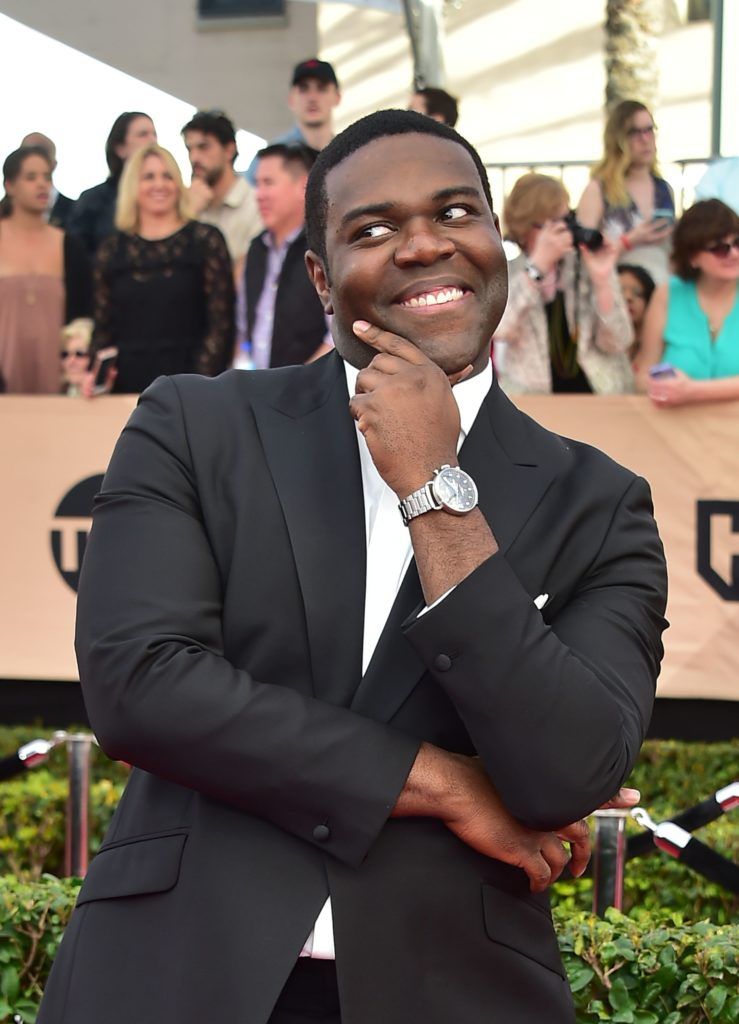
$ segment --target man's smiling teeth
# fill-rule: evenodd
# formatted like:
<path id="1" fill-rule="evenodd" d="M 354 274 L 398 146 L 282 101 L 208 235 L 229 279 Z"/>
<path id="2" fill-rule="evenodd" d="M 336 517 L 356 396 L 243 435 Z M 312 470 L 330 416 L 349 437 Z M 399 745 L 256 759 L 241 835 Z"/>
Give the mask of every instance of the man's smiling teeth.
<path id="1" fill-rule="evenodd" d="M 464 293 L 460 288 L 450 288 L 437 292 L 432 292 L 419 295 L 411 298 L 402 302 L 401 305 L 408 307 L 416 307 L 445 304 L 462 298 Z"/>

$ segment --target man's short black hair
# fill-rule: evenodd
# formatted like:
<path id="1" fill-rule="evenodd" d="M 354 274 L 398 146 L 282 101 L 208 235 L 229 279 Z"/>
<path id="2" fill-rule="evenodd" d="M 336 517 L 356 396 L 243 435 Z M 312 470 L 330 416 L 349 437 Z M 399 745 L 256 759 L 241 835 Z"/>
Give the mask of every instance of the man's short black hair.
<path id="1" fill-rule="evenodd" d="M 435 87 L 425 87 L 415 89 L 415 94 L 424 97 L 427 115 L 431 117 L 440 116 L 445 124 L 454 127 L 458 119 L 458 100 L 443 89 Z"/>
<path id="2" fill-rule="evenodd" d="M 188 123 L 182 128 L 181 133 L 183 137 L 188 131 L 196 131 L 215 137 L 222 146 L 232 143 L 236 146 L 236 137 L 234 124 L 222 110 L 209 110 L 207 111 L 198 111 Z M 238 154 L 235 150 L 234 161 Z"/>
<path id="3" fill-rule="evenodd" d="M 390 109 L 369 114 L 351 125 L 338 135 L 320 152 L 309 177 L 306 190 L 306 233 L 309 248 L 318 255 L 327 270 L 326 235 L 328 200 L 325 181 L 329 172 L 359 149 L 378 139 L 391 136 L 418 133 L 431 135 L 454 142 L 463 147 L 471 156 L 478 172 L 486 200 L 492 211 L 493 205 L 489 182 L 481 158 L 473 146 L 452 128 L 414 111 Z"/>
<path id="4" fill-rule="evenodd" d="M 255 157 L 259 160 L 269 157 L 277 157 L 282 159 L 290 171 L 300 171 L 309 174 L 318 156 L 318 150 L 301 143 L 273 143 L 258 151 Z"/>

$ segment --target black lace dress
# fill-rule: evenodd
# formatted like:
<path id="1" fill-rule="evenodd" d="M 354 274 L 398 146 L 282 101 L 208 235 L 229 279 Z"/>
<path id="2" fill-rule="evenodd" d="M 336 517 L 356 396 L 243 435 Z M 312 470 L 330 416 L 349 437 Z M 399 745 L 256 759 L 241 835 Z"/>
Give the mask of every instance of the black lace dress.
<path id="1" fill-rule="evenodd" d="M 228 367 L 233 358 L 235 338 L 233 273 L 226 245 L 218 228 L 191 220 L 171 236 L 153 241 L 118 231 L 102 242 L 98 250 L 95 269 L 94 351 L 114 344 L 119 350 L 114 393 L 139 393 L 161 374 L 197 372 L 213 377 Z"/>

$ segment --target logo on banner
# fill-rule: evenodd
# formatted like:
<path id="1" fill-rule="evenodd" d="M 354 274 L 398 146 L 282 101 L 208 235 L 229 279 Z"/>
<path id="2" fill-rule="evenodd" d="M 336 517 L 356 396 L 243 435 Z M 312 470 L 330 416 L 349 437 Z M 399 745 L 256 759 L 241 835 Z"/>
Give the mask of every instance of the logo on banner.
<path id="1" fill-rule="evenodd" d="M 739 601 L 739 501 L 709 500 L 698 500 L 697 505 L 697 566 L 699 574 L 718 594 L 724 601 Z"/>
<path id="2" fill-rule="evenodd" d="M 76 592 L 78 588 L 80 571 L 90 528 L 94 496 L 100 491 L 104 476 L 100 474 L 85 479 L 74 485 L 63 497 L 56 508 L 54 522 L 51 532 L 51 550 L 54 561 L 60 574 L 69 587 Z"/>

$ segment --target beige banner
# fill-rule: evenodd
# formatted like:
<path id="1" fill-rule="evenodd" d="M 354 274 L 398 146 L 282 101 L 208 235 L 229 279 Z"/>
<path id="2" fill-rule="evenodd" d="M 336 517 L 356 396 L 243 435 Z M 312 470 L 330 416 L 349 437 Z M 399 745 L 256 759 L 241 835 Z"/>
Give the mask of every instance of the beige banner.
<path id="1" fill-rule="evenodd" d="M 553 431 L 594 444 L 650 481 L 670 572 L 669 630 L 666 635 L 667 654 L 659 687 L 659 696 L 739 699 L 739 402 L 659 411 L 640 397 L 529 396 L 518 399 L 519 407 Z M 0 400 L 0 468 L 4 498 L 0 506 L 3 570 L 0 580 L 0 678 L 77 679 L 72 644 L 76 577 L 89 523 L 90 502 L 118 434 L 135 404 L 133 396 L 108 397 L 91 402 L 65 398 L 28 398 L 5 396 Z"/>

